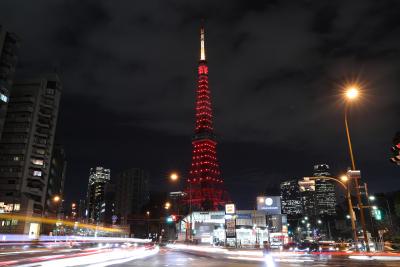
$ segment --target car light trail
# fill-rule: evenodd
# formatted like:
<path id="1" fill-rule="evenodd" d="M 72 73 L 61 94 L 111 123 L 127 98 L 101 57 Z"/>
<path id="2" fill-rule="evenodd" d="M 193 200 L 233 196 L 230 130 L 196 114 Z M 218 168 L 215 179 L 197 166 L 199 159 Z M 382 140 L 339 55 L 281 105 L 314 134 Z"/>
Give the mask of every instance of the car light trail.
<path id="1" fill-rule="evenodd" d="M 72 227 L 76 227 L 76 225 L 75 221 L 60 220 L 56 219 L 40 217 L 26 216 L 19 215 L 15 214 L 0 214 L 0 219 L 6 219 L 11 220 L 11 219 L 23 221 L 35 222 L 47 224 L 55 224 L 59 222 L 60 222 L 64 225 Z M 91 224 L 79 223 L 79 227 L 82 228 L 100 231 L 109 232 L 121 232 L 121 229 L 114 228 L 110 227 L 105 227 Z"/>
<path id="2" fill-rule="evenodd" d="M 155 255 L 159 252 L 159 248 L 155 247 L 152 249 L 147 249 L 143 247 L 142 248 L 128 249 L 114 249 L 112 250 L 108 249 L 106 250 L 102 249 L 90 252 L 83 253 L 79 253 L 67 255 L 63 254 L 62 255 L 44 256 L 30 259 L 30 263 L 24 264 L 19 266 L 31 267 L 35 266 L 50 267 L 83 266 L 102 267 L 122 263 Z M 2 262 L 0 266 L 9 265 L 11 262 Z M 21 263 L 17 261 L 14 261 L 10 264 L 16 264 Z"/>

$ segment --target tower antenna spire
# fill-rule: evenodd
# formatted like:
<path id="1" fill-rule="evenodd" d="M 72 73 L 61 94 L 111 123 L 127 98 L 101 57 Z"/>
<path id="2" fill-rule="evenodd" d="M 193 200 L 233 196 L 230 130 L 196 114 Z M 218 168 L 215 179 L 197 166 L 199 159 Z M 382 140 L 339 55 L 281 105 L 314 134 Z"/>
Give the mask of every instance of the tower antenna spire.
<path id="1" fill-rule="evenodd" d="M 200 34 L 200 59 L 201 61 L 205 61 L 206 60 L 205 45 L 205 34 L 204 25 L 204 21 L 203 19 L 201 23 Z"/>

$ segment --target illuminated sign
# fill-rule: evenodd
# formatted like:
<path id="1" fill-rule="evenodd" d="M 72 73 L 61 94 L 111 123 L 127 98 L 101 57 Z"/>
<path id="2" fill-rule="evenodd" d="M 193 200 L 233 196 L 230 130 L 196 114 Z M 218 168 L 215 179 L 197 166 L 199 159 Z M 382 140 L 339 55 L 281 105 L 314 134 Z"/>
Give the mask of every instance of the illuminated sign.
<path id="1" fill-rule="evenodd" d="M 225 221 L 226 227 L 226 237 L 228 238 L 232 238 L 236 237 L 236 224 L 235 219 L 230 219 Z"/>
<path id="2" fill-rule="evenodd" d="M 4 202 L 0 202 L 0 213 L 7 213 L 15 211 L 19 211 L 20 209 L 20 204 L 5 204 Z"/>
<path id="3" fill-rule="evenodd" d="M 235 204 L 226 204 L 225 207 L 225 213 L 228 214 L 235 214 Z"/>
<path id="4" fill-rule="evenodd" d="M 257 197 L 257 210 L 261 210 L 265 211 L 269 214 L 281 214 L 281 201 L 280 196 L 263 196 L 261 197 Z"/>

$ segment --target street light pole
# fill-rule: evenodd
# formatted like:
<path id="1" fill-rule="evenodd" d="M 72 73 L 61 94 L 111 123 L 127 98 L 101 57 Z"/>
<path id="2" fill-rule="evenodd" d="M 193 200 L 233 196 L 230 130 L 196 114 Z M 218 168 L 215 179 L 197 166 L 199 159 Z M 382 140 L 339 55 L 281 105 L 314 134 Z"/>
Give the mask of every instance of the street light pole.
<path id="1" fill-rule="evenodd" d="M 350 216 L 351 221 L 351 225 L 352 229 L 354 242 L 357 244 L 358 242 L 358 237 L 355 222 L 355 216 L 353 208 L 352 200 L 351 197 L 350 184 L 348 184 L 346 189 L 347 195 L 348 205 Z"/>
<path id="2" fill-rule="evenodd" d="M 361 196 L 358 179 L 360 179 L 360 177 L 355 177 L 354 180 L 358 205 L 360 212 L 360 219 L 363 232 L 363 235 L 366 246 L 366 250 L 369 252 L 370 251 L 367 233 L 366 228 L 365 219 L 362 201 Z M 348 142 L 349 152 L 352 164 L 352 171 L 356 170 L 355 162 L 354 157 L 352 146 L 349 129 L 348 122 L 348 105 L 346 104 L 345 108 L 344 117 L 346 132 L 347 140 Z"/>
<path id="3" fill-rule="evenodd" d="M 192 241 L 192 185 L 189 181 L 189 212 L 190 214 L 189 223 L 186 222 L 187 225 L 188 223 L 188 226 L 186 230 L 186 241 L 187 239 L 187 232 L 189 229 L 189 240 Z M 178 173 L 174 173 L 176 172 L 170 174 L 170 180 L 175 181 L 176 181 L 180 178 L 178 174 Z"/>

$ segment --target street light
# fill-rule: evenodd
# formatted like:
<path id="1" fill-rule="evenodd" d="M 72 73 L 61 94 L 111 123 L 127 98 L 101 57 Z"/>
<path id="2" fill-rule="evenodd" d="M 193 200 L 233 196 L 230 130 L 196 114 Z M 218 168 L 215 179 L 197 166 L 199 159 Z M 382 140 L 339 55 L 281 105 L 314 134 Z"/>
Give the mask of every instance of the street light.
<path id="1" fill-rule="evenodd" d="M 352 170 L 355 171 L 356 169 L 354 156 L 351 141 L 348 122 L 348 111 L 349 103 L 353 101 L 358 97 L 359 93 L 359 91 L 358 86 L 354 85 L 352 85 L 346 88 L 346 99 L 348 100 L 345 105 L 344 117 L 346 133 L 347 138 L 350 157 L 352 165 Z M 363 208 L 364 208 L 362 202 L 358 178 L 354 178 L 358 205 L 360 212 L 361 225 L 362 227 L 364 240 L 366 245 L 366 248 L 368 252 L 370 251 L 369 247 L 368 236 L 367 236 L 365 220 Z"/>
<path id="2" fill-rule="evenodd" d="M 57 203 L 58 202 L 61 200 L 61 197 L 57 195 L 56 194 L 53 198 L 53 202 Z"/>
<path id="3" fill-rule="evenodd" d="M 170 175 L 170 179 L 173 181 L 177 181 L 179 179 L 179 175 L 178 174 L 174 172 L 175 173 L 171 173 Z"/>
<path id="4" fill-rule="evenodd" d="M 373 196 L 369 196 L 369 200 L 374 201 L 375 200 L 375 196 L 371 195 Z"/>
<path id="5" fill-rule="evenodd" d="M 357 98 L 359 93 L 359 89 L 355 86 L 353 86 L 349 87 L 346 91 L 346 97 L 349 99 L 353 99 Z"/>
<path id="6" fill-rule="evenodd" d="M 190 229 L 189 230 L 190 239 L 191 241 L 192 235 L 192 201 L 192 185 L 189 181 L 189 206 L 190 220 L 189 225 Z M 179 177 L 178 173 L 174 172 L 170 174 L 170 180 L 174 181 L 174 182 L 178 180 L 179 178 Z"/>
<path id="7" fill-rule="evenodd" d="M 149 221 L 150 211 L 146 211 L 147 221 L 147 238 L 148 238 L 150 234 L 150 230 Z"/>
<path id="8" fill-rule="evenodd" d="M 342 175 L 340 178 L 341 181 L 345 183 L 347 183 L 348 179 L 349 179 L 347 175 Z"/>

